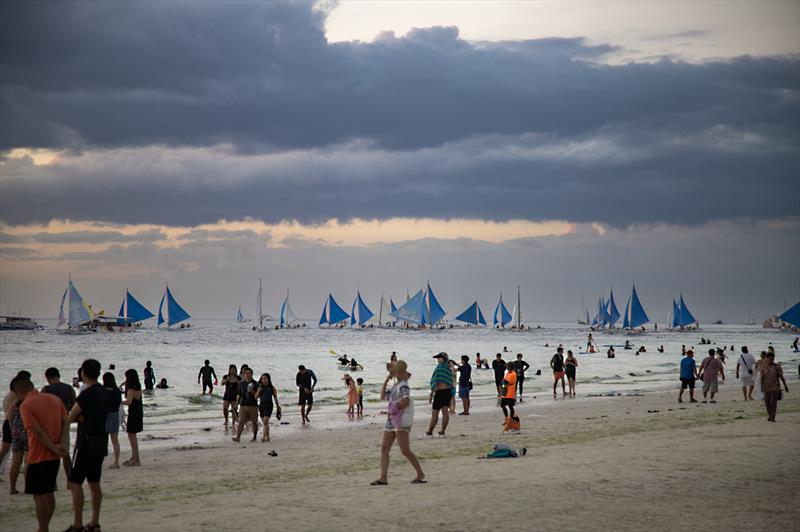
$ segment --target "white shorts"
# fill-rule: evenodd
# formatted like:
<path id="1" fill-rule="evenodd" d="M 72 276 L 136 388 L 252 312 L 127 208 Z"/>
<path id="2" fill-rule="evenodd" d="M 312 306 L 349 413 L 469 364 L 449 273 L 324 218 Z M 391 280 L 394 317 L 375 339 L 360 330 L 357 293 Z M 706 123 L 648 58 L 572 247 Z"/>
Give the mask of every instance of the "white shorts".
<path id="1" fill-rule="evenodd" d="M 742 386 L 754 386 L 755 384 L 755 380 L 754 376 L 746 373 L 747 374 L 741 375 L 740 373 L 740 376 L 739 381 Z"/>

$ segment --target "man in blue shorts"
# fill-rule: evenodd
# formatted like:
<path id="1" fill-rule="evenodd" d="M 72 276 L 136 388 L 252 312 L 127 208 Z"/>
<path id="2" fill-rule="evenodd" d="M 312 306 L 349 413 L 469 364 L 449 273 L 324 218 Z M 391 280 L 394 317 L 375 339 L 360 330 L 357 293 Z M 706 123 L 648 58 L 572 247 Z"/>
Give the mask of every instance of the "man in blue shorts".
<path id="1" fill-rule="evenodd" d="M 690 402 L 695 403 L 698 401 L 694 398 L 695 381 L 697 376 L 696 369 L 696 364 L 693 358 L 693 350 L 687 350 L 685 357 L 681 360 L 680 367 L 680 373 L 681 389 L 679 393 L 678 402 L 682 403 L 682 397 L 685 389 L 689 388 Z"/>

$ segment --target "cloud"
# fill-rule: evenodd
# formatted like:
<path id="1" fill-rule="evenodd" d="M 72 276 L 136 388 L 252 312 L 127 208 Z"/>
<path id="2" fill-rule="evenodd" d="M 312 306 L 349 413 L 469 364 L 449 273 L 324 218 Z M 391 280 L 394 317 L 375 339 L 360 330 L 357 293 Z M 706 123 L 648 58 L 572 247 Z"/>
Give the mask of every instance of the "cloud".
<path id="1" fill-rule="evenodd" d="M 124 233 L 117 231 L 77 231 L 55 232 L 41 232 L 17 237 L 27 241 L 46 244 L 76 244 L 80 243 L 91 244 L 102 244 L 112 242 L 152 242 L 165 239 L 167 235 L 160 230 L 155 229 L 133 233 Z"/>

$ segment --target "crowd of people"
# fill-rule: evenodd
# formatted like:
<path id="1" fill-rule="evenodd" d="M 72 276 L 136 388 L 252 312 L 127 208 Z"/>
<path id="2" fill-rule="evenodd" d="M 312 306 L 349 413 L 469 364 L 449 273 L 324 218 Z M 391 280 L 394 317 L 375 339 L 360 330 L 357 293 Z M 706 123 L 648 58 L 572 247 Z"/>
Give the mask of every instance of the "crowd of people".
<path id="1" fill-rule="evenodd" d="M 54 491 L 59 470 L 63 469 L 72 496 L 73 522 L 68 531 L 98 530 L 103 493 L 99 482 L 110 442 L 113 458 L 110 469 L 142 465 L 137 436 L 143 429 L 143 391 L 169 387 L 163 377 L 158 385 L 153 364 L 146 361 L 143 386 L 136 369 L 128 369 L 121 384 L 117 382 L 112 364 L 104 374 L 98 360 L 86 359 L 81 366 L 72 386 L 62 382 L 58 368 L 48 368 L 43 375 L 47 384 L 37 391 L 30 373 L 22 370 L 13 378 L 3 404 L 5 416 L 0 464 L 10 451 L 10 493 L 17 493 L 17 481 L 25 461 L 25 493 L 33 495 L 40 530 L 47 530 L 55 507 Z M 231 365 L 221 381 L 224 428 L 233 430 L 233 441 L 239 442 L 244 432 L 250 431 L 255 442 L 262 426 L 261 442 L 270 442 L 270 423 L 273 416 L 280 422 L 282 415 L 278 391 L 269 373 L 263 372 L 256 380 L 253 367 Z M 416 473 L 412 483 L 426 483 L 421 464 L 411 449 L 410 435 L 415 413 L 407 363 L 392 352 L 380 393 L 381 400 L 387 402 L 380 462 L 380 476 L 372 485 L 387 485 L 390 452 L 395 442 Z M 460 399 L 462 416 L 470 416 L 474 369 L 489 369 L 489 360 L 476 353 L 474 368 L 466 354 L 454 361 L 444 352 L 439 352 L 428 385 L 431 417 L 423 437 L 444 436 Z M 735 374 L 745 401 L 763 400 L 770 421 L 775 422 L 778 402 L 788 388 L 781 366 L 775 363 L 775 351 L 770 345 L 757 360 L 744 345 L 736 357 Z M 715 403 L 720 380 L 724 381 L 726 359 L 733 356 L 734 348 L 710 348 L 698 367 L 694 359 L 694 349 L 684 347 L 680 368 L 679 403 L 688 389 L 689 401 L 696 404 L 695 381 L 702 380 L 702 402 Z M 515 433 L 521 430 L 516 404 L 523 401 L 525 378 L 530 366 L 521 352 L 506 362 L 502 350 L 491 363 L 504 432 Z M 579 364 L 573 352 L 559 345 L 549 363 L 553 376 L 553 396 L 557 398 L 560 386 L 563 397 L 576 397 L 576 375 Z M 309 425 L 318 378 L 311 369 L 299 364 L 295 379 L 301 425 Z M 364 380 L 345 373 L 342 378 L 346 390 L 347 416 L 364 415 Z M 198 371 L 197 382 L 202 385 L 201 395 L 211 394 L 218 383 L 214 368 L 207 359 Z M 120 465 L 120 444 L 118 435 L 121 429 L 127 433 L 131 456 Z M 91 517 L 84 523 L 84 481 L 89 485 Z M 70 443 L 70 425 L 77 424 L 76 439 Z M 354 359 L 348 359 L 348 367 L 358 364 Z M 595 346 L 590 334 L 588 346 Z"/>

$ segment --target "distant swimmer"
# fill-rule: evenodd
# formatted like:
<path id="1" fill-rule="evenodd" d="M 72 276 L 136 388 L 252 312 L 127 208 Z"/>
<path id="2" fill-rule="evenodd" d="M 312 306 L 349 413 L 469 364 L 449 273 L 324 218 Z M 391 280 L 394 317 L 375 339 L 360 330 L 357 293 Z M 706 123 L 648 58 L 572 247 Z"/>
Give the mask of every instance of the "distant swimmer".
<path id="1" fill-rule="evenodd" d="M 205 395 L 207 388 L 210 396 L 213 390 L 214 383 L 217 379 L 214 368 L 210 366 L 210 361 L 205 359 L 204 364 L 199 371 L 197 381 L 199 385 L 202 379 L 202 395 Z"/>
<path id="2" fill-rule="evenodd" d="M 170 388 L 168 385 L 167 379 L 166 378 L 162 378 L 159 383 L 156 386 L 157 389 L 166 389 Z"/>
<path id="3" fill-rule="evenodd" d="M 610 358 L 615 358 L 615 351 L 613 346 L 610 346 L 608 350 L 607 351 L 607 358 L 612 359 Z"/>
<path id="4" fill-rule="evenodd" d="M 629 340 L 626 340 L 624 345 L 624 349 L 627 350 L 633 349 L 632 348 L 632 346 Z"/>
<path id="5" fill-rule="evenodd" d="M 664 353 L 664 346 L 662 345 L 656 350 L 660 353 Z"/>

